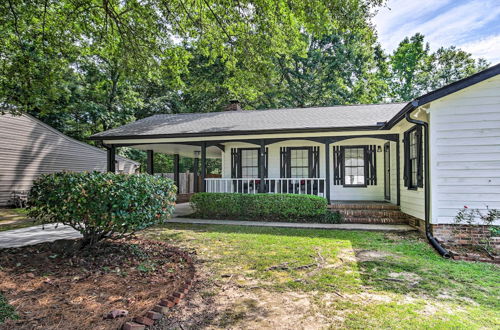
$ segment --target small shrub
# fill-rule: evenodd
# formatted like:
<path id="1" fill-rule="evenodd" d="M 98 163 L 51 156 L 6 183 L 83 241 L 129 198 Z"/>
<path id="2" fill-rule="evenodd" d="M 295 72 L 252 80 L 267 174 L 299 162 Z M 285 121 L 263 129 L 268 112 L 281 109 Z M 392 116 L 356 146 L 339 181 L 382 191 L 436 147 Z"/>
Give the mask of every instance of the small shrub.
<path id="1" fill-rule="evenodd" d="M 0 324 L 4 322 L 8 319 L 18 319 L 18 316 L 15 311 L 14 307 L 10 305 L 3 295 L 0 292 Z"/>
<path id="2" fill-rule="evenodd" d="M 460 209 L 455 217 L 455 224 L 460 225 L 467 225 L 468 237 L 474 238 L 472 241 L 475 246 L 483 249 L 490 254 L 495 252 L 492 246 L 492 238 L 500 236 L 500 226 L 494 226 L 495 221 L 500 220 L 500 210 L 496 209 L 490 209 L 487 205 L 485 214 L 481 210 L 464 206 L 464 208 Z M 482 237 L 475 238 L 473 227 L 480 226 L 487 229 L 483 233 Z"/>
<path id="3" fill-rule="evenodd" d="M 327 222 L 334 223 L 339 222 L 339 215 L 328 212 L 326 199 L 322 197 L 310 195 L 282 194 L 251 194 L 229 193 L 197 193 L 192 196 L 191 200 L 191 204 L 197 216 L 203 218 L 267 221 L 298 222 Z"/>
<path id="4" fill-rule="evenodd" d="M 145 174 L 130 175 L 109 173 L 91 172 L 78 173 L 63 172 L 40 176 L 34 183 L 30 193 L 28 215 L 44 223 L 58 222 L 71 226 L 83 235 L 82 246 L 92 245 L 105 238 L 119 238 L 164 221 L 173 213 L 176 195 L 176 188 L 172 180 Z"/>

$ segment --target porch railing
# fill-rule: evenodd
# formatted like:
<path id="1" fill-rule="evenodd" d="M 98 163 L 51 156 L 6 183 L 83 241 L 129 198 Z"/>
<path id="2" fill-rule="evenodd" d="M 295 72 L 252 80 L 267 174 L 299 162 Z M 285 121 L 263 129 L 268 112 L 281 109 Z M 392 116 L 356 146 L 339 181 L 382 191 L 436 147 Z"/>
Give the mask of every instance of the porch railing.
<path id="1" fill-rule="evenodd" d="M 264 178 L 264 184 L 263 191 L 260 191 L 261 187 L 260 186 L 261 180 L 258 178 L 206 178 L 206 192 L 213 192 L 236 193 L 246 193 L 253 194 L 261 192 L 266 193 L 279 193 L 302 194 L 307 194 L 325 197 L 325 178 Z"/>

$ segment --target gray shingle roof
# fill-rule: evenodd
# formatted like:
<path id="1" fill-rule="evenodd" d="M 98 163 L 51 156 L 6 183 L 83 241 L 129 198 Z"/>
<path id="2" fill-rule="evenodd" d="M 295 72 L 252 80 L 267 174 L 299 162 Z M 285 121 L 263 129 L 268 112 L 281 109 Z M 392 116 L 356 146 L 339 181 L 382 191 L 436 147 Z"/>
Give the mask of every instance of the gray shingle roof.
<path id="1" fill-rule="evenodd" d="M 267 110 L 239 111 L 230 111 L 207 113 L 169 114 L 155 115 L 120 127 L 96 134 L 91 138 L 99 139 L 136 136 L 140 137 L 153 136 L 198 135 L 219 135 L 223 133 L 234 134 L 239 132 L 266 131 L 271 132 L 281 130 L 296 131 L 311 129 L 320 129 L 376 126 L 391 119 L 404 107 L 405 103 L 393 103 L 389 104 L 356 105 L 325 107 L 277 109 Z"/>

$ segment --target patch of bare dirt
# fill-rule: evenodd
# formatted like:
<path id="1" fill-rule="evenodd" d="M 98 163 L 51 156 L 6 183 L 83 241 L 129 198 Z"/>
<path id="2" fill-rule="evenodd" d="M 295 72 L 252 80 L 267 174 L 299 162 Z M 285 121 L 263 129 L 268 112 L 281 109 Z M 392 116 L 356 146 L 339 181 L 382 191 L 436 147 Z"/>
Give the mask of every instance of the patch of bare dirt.
<path id="1" fill-rule="evenodd" d="M 408 272 L 392 272 L 388 274 L 389 278 L 386 280 L 391 280 L 403 282 L 407 283 L 411 286 L 415 286 L 416 285 L 421 281 L 421 277 L 418 275 L 414 273 Z"/>
<path id="2" fill-rule="evenodd" d="M 175 307 L 168 316 L 164 318 L 152 328 L 156 330 L 165 329 L 277 329 L 320 329 L 329 327 L 331 320 L 318 312 L 314 300 L 314 294 L 290 291 L 284 292 L 269 291 L 264 288 L 266 282 L 247 280 L 244 275 L 235 275 L 221 279 L 213 280 L 209 270 L 200 271 L 201 266 L 197 265 L 197 282 L 185 300 Z"/>
<path id="3" fill-rule="evenodd" d="M 393 257 L 397 258 L 398 256 L 392 253 L 387 252 L 383 251 L 373 250 L 356 250 L 355 253 L 355 257 L 357 261 L 362 262 L 370 261 L 374 261 L 382 259 L 389 257 Z"/>
<path id="4" fill-rule="evenodd" d="M 192 277 L 192 271 L 185 260 L 186 254 L 174 247 L 161 242 L 141 240 L 102 242 L 96 252 L 76 249 L 75 241 L 60 241 L 19 248 L 3 249 L 0 254 L 0 289 L 19 315 L 19 320 L 10 320 L 0 326 L 2 329 L 117 329 L 126 321 L 147 312 L 161 299 L 171 294 L 183 284 L 186 278 Z M 114 319 L 104 319 L 104 316 L 114 310 L 128 310 L 128 316 Z"/>

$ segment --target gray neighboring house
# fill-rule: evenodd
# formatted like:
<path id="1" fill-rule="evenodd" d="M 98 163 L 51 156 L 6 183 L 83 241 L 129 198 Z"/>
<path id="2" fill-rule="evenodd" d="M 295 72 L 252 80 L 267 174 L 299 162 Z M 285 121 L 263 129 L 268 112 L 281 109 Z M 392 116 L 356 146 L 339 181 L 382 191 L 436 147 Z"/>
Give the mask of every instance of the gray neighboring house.
<path id="1" fill-rule="evenodd" d="M 43 174 L 62 171 L 106 171 L 107 165 L 106 151 L 76 140 L 69 137 L 29 115 L 14 116 L 9 114 L 0 115 L 0 206 L 8 206 L 13 191 L 22 191 L 29 190 L 34 179 Z M 116 156 L 116 171 L 124 173 L 134 173 L 140 164 L 124 157 Z"/>

